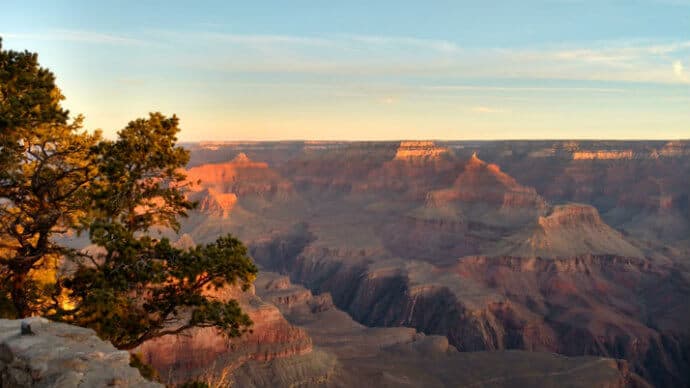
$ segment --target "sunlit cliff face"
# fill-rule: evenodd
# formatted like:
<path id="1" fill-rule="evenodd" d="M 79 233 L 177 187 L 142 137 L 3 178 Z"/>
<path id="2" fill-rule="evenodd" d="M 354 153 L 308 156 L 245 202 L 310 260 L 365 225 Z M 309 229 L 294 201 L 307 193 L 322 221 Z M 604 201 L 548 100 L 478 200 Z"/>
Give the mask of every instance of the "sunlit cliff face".
<path id="1" fill-rule="evenodd" d="M 602 160 L 625 159 L 630 159 L 634 156 L 632 150 L 621 150 L 603 151 L 577 151 L 573 153 L 573 160 Z"/>
<path id="2" fill-rule="evenodd" d="M 403 141 L 397 149 L 394 160 L 410 160 L 421 159 L 432 160 L 444 155 L 449 155 L 449 148 L 437 146 L 431 141 Z"/>
<path id="3" fill-rule="evenodd" d="M 686 143 L 648 142 L 453 142 L 298 142 L 219 145 L 215 151 L 201 149 L 189 171 L 208 183 L 202 192 L 209 205 L 197 210 L 182 230 L 198 241 L 208 241 L 221 232 L 237 232 L 252 249 L 252 255 L 266 271 L 280 271 L 322 293 L 331 292 L 334 303 L 361 322 L 375 326 L 410 326 L 431 333 L 442 331 L 452 345 L 464 350 L 528 349 L 566 354 L 589 354 L 626 359 L 635 371 L 654 381 L 678 382 L 685 363 L 674 361 L 675 348 L 685 341 L 681 311 L 688 300 L 682 285 L 669 281 L 673 260 L 681 260 L 689 223 L 687 178 L 690 173 Z M 231 195 L 233 206 L 222 209 L 220 195 Z M 647 310 L 653 303 L 655 327 L 648 324 Z M 649 287 L 661 287 L 663 292 L 648 294 Z M 290 188 L 291 196 L 274 195 L 285 191 L 280 187 Z"/>

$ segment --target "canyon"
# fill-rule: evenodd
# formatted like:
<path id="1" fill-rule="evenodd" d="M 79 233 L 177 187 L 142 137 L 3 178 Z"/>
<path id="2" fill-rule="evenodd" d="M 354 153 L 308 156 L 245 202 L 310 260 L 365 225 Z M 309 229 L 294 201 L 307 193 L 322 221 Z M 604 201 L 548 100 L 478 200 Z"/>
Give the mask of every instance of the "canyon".
<path id="1" fill-rule="evenodd" d="M 249 293 L 243 293 L 235 289 L 223 296 L 237 298 L 255 323 L 252 332 L 240 338 L 230 340 L 211 328 L 193 329 L 185 336 L 168 336 L 149 341 L 133 351 L 158 370 L 167 386 L 187 381 L 202 381 L 214 386 L 333 386 L 337 387 L 364 386 L 428 386 L 433 387 L 456 386 L 481 386 L 485 384 L 500 387 L 509 387 L 517 384 L 559 386 L 564 382 L 575 387 L 602 386 L 627 387 L 648 387 L 647 383 L 630 369 L 628 362 L 602 357 L 565 357 L 545 352 L 510 351 L 494 352 L 460 352 L 442 335 L 426 335 L 410 327 L 369 327 L 353 320 L 351 316 L 336 307 L 329 293 L 314 294 L 306 288 L 291 283 L 288 277 L 264 270 Z"/>
<path id="2" fill-rule="evenodd" d="M 690 377 L 690 142 L 497 141 L 493 142 L 226 142 L 185 144 L 192 153 L 187 176 L 198 184 L 187 194 L 200 204 L 183 223 L 180 244 L 210 242 L 223 233 L 233 233 L 247 244 L 262 273 L 251 291 L 245 294 L 234 291 L 220 297 L 237 297 L 254 321 L 254 332 L 232 342 L 205 328 L 186 336 L 158 339 L 137 350 L 165 376 L 176 382 L 206 374 L 223 375 L 241 386 L 401 386 L 514 386 L 518 384 L 557 386 L 567 381 L 584 386 L 688 386 Z"/>

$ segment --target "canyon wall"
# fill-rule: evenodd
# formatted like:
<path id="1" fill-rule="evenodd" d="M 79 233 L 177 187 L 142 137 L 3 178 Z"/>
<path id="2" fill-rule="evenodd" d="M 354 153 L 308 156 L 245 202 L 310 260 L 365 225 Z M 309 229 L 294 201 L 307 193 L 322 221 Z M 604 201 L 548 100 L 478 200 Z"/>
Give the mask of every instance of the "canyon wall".
<path id="1" fill-rule="evenodd" d="M 233 167 L 260 162 L 263 173 L 235 174 L 228 181 L 212 179 L 193 194 L 213 205 L 193 213 L 182 229 L 197 241 L 208 241 L 219 234 L 231 232 L 250 244 L 254 258 L 267 270 L 280 272 L 318 296 L 329 295 L 335 305 L 366 326 L 405 327 L 445 337 L 452 347 L 462 352 L 518 350 L 624 359 L 632 370 L 657 386 L 681 386 L 690 382 L 690 238 L 690 162 L 688 142 L 649 142 L 518 141 L 512 142 L 392 142 L 370 143 L 311 142 L 232 144 L 198 151 Z M 309 295 L 302 293 L 274 301 L 277 305 L 299 303 Z M 223 168 L 205 166 L 197 155 L 195 171 Z M 236 195 L 223 206 L 222 195 Z"/>
<path id="2" fill-rule="evenodd" d="M 216 385 L 236 383 L 246 371 L 259 365 L 264 367 L 276 363 L 292 363 L 303 364 L 302 369 L 296 369 L 283 376 L 281 386 L 286 386 L 302 380 L 320 380 L 329 374 L 333 366 L 328 363 L 311 362 L 321 357 L 314 351 L 311 339 L 304 330 L 290 324 L 273 304 L 267 303 L 255 294 L 253 288 L 244 293 L 238 287 L 226 287 L 217 291 L 213 291 L 209 296 L 223 300 L 235 299 L 239 302 L 244 312 L 248 314 L 253 323 L 251 331 L 238 338 L 229 338 L 214 328 L 194 328 L 187 330 L 181 335 L 168 335 L 147 341 L 132 352 L 141 356 L 143 360 L 158 371 L 163 381 L 169 384 L 178 384 L 190 381 L 203 381 L 212 382 Z M 252 378 L 258 380 L 266 378 L 273 372 L 260 368 L 252 373 Z"/>
<path id="3" fill-rule="evenodd" d="M 395 260 L 371 262 L 356 253 L 307 247 L 303 251 L 291 252 L 275 248 L 283 243 L 275 243 L 255 248 L 253 252 L 258 261 L 268 266 L 281 261 L 293 280 L 317 292 L 331 294 L 336 305 L 349 313 L 358 321 L 368 326 L 409 326 L 426 333 L 446 336 L 452 345 L 463 351 L 518 349 L 553 352 L 572 356 L 588 354 L 627 359 L 641 375 L 662 386 L 675 386 L 685 381 L 688 362 L 687 337 L 683 327 L 657 328 L 656 317 L 644 315 L 644 304 L 639 301 L 646 290 L 654 290 L 669 274 L 643 260 L 613 256 L 587 256 L 564 259 L 543 259 L 468 257 L 458 260 L 454 267 L 436 268 L 429 264 Z M 658 296 L 668 306 L 682 306 L 686 304 L 682 294 L 666 294 Z"/>

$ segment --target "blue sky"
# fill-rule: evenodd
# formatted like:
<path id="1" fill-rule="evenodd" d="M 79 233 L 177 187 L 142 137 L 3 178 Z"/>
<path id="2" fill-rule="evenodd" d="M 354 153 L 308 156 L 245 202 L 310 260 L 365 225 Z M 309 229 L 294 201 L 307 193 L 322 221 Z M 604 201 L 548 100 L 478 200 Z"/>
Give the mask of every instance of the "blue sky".
<path id="1" fill-rule="evenodd" d="M 690 138 L 690 0 L 585 1 L 569 0 L 468 2 L 464 1 L 360 1 L 195 2 L 119 1 L 106 5 L 83 1 L 4 1 L 0 15 L 0 33 L 5 48 L 37 50 L 42 64 L 55 71 L 71 112 L 85 114 L 88 128 L 102 128 L 108 137 L 132 119 L 156 110 L 182 117 L 182 140 L 365 139 L 626 138 Z"/>

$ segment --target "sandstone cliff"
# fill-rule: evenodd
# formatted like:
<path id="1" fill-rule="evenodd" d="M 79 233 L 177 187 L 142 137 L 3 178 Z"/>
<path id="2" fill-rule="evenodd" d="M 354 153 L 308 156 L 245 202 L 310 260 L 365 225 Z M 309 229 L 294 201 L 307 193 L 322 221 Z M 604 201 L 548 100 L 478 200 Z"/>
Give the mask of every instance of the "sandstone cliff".
<path id="1" fill-rule="evenodd" d="M 410 328 L 401 327 L 375 328 L 363 326 L 333 305 L 329 293 L 314 295 L 303 287 L 292 284 L 287 277 L 264 271 L 257 281 L 257 292 L 264 298 L 276 304 L 290 321 L 304 328 L 314 340 L 314 344 L 338 360 L 337 365 L 327 379 L 319 382 L 321 386 L 345 387 L 362 386 L 393 387 L 402 386 L 449 387 L 494 386 L 498 387 L 525 386 L 646 387 L 645 381 L 630 371 L 624 361 L 593 357 L 563 357 L 549 353 L 506 351 L 469 353 L 457 351 L 445 337 L 421 334 Z"/>
<path id="2" fill-rule="evenodd" d="M 182 229 L 197 239 L 232 231 L 252 245 L 255 258 L 267 268 L 284 273 L 317 294 L 331 294 L 334 304 L 367 326 L 409 326 L 429 334 L 443 335 L 460 350 L 490 350 L 513 349 L 554 352 L 573 356 L 586 354 L 627 359 L 632 369 L 659 386 L 687 385 L 690 360 L 689 338 L 690 252 L 690 186 L 686 185 L 690 170 L 690 157 L 659 154 L 667 142 L 523 142 L 445 142 L 412 144 L 320 142 L 304 144 L 302 150 L 276 148 L 271 167 L 292 184 L 299 202 L 265 201 L 262 206 L 246 207 L 241 197 L 227 220 L 200 211 Z M 307 293 L 286 294 L 281 302 L 297 307 Z M 632 150 L 632 159 L 625 154 L 605 154 L 611 150 Z M 573 159 L 575 152 L 595 156 L 590 159 Z M 246 146 L 242 145 L 225 151 L 234 156 Z M 274 365 L 291 363 L 275 359 Z M 254 144 L 246 152 L 257 152 Z M 671 144 L 668 149 L 683 149 Z"/>
<path id="3" fill-rule="evenodd" d="M 238 199 L 236 194 L 219 192 L 210 187 L 190 195 L 190 199 L 198 202 L 199 204 L 198 210 L 209 215 L 217 216 L 223 218 L 227 218 L 230 214 L 237 203 Z"/>
<path id="4" fill-rule="evenodd" d="M 605 160 L 628 159 L 633 159 L 633 150 L 597 150 L 595 151 L 579 151 L 573 152 L 572 156 L 574 160 Z"/>
<path id="5" fill-rule="evenodd" d="M 431 141 L 402 141 L 395 154 L 395 160 L 401 160 L 410 161 L 421 160 L 425 161 L 436 160 L 442 156 L 450 153 L 449 148 L 438 146 Z"/>
<path id="6" fill-rule="evenodd" d="M 449 188 L 429 192 L 426 199 L 426 207 L 439 207 L 449 204 L 453 204 L 460 207 L 467 216 L 478 219 L 497 218 L 496 223 L 509 223 L 520 222 L 527 217 L 532 217 L 538 214 L 546 208 L 546 202 L 537 193 L 534 189 L 520 185 L 515 179 L 504 172 L 497 165 L 484 162 L 474 154 L 465 164 L 464 169 Z M 486 209 L 478 205 L 486 204 Z M 497 214 L 487 214 L 493 212 Z"/>
<path id="7" fill-rule="evenodd" d="M 226 163 L 206 164 L 191 168 L 187 171 L 188 179 L 193 182 L 201 181 L 201 189 L 213 189 L 215 193 L 233 194 L 240 198 L 249 197 L 256 197 L 270 199 L 285 199 L 290 197 L 293 192 L 292 184 L 283 178 L 265 162 L 255 162 L 249 159 L 246 154 L 240 153 L 232 160 Z"/>
<path id="8" fill-rule="evenodd" d="M 228 384 L 242 374 L 242 370 L 255 365 L 265 365 L 279 359 L 291 359 L 286 362 L 298 360 L 308 360 L 313 349 L 311 340 L 305 331 L 288 323 L 276 307 L 256 296 L 253 291 L 243 292 L 236 288 L 227 288 L 217 292 L 213 292 L 213 296 L 225 300 L 232 298 L 238 300 L 244 312 L 248 314 L 254 323 L 251 331 L 239 338 L 228 338 L 214 328 L 193 328 L 180 335 L 165 336 L 148 341 L 132 351 L 142 355 L 144 360 L 158 370 L 164 381 L 171 383 L 179 383 L 191 380 L 206 380 L 217 381 L 222 378 Z M 315 365 L 301 371 L 302 375 L 293 373 L 291 379 L 317 379 L 328 372 L 328 365 Z M 255 376 L 258 380 L 264 377 Z"/>
<path id="9" fill-rule="evenodd" d="M 454 266 L 438 267 L 425 263 L 364 255 L 354 251 L 327 249 L 313 244 L 307 246 L 280 242 L 255 247 L 253 253 L 257 260 L 270 268 L 283 269 L 296 281 L 318 292 L 329 292 L 337 306 L 350 313 L 356 320 L 369 326 L 409 326 L 429 334 L 446 335 L 451 344 L 464 351 L 515 349 L 554 352 L 570 355 L 592 354 L 627 359 L 639 373 L 660 385 L 682 384 L 687 357 L 683 316 L 673 312 L 685 304 L 681 292 L 668 290 L 649 300 L 644 299 L 648 291 L 659 287 L 672 276 L 672 269 L 657 266 L 643 259 L 608 256 L 585 256 L 551 259 L 468 257 L 459 259 Z M 664 304 L 669 311 L 662 316 L 647 316 L 647 305 Z M 674 323 L 666 322 L 663 329 L 655 329 L 656 323 L 672 317 Z"/>
<path id="10" fill-rule="evenodd" d="M 537 257 L 572 257 L 585 254 L 604 255 L 616 255 L 624 257 L 644 257 L 642 251 L 631 244 L 620 233 L 604 223 L 595 208 L 591 206 L 578 204 L 555 205 L 546 216 L 539 216 L 535 223 L 498 243 L 494 254 L 498 256 Z"/>

